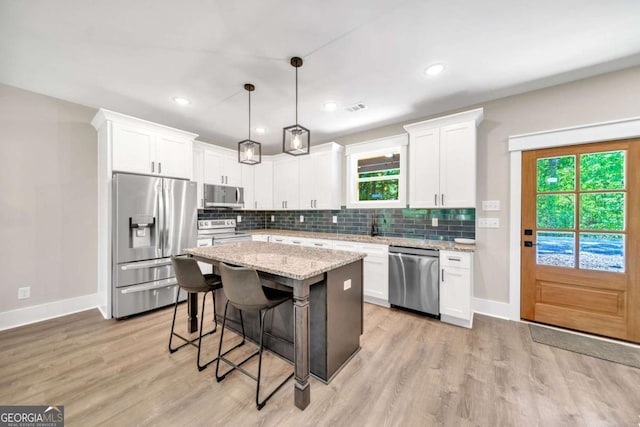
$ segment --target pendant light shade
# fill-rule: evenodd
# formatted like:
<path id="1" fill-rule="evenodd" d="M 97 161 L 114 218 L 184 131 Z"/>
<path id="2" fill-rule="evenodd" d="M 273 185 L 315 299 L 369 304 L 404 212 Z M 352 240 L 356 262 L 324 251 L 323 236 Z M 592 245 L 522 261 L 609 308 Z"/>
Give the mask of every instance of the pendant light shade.
<path id="1" fill-rule="evenodd" d="M 248 83 L 244 85 L 244 89 L 248 92 L 249 106 L 249 116 L 248 139 L 238 142 L 238 162 L 244 164 L 253 165 L 261 163 L 261 143 L 251 140 L 251 92 L 255 90 L 255 86 Z"/>
<path id="2" fill-rule="evenodd" d="M 298 68 L 302 66 L 303 60 L 298 57 L 292 57 L 290 63 L 295 68 L 296 78 L 296 124 L 283 128 L 283 152 L 296 156 L 301 155 L 309 154 L 310 150 L 310 131 L 298 123 Z"/>

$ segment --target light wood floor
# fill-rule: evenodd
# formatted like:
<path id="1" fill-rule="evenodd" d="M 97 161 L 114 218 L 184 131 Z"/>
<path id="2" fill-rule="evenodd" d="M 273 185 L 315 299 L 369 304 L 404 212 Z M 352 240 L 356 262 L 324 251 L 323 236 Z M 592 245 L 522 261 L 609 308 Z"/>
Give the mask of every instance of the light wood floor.
<path id="1" fill-rule="evenodd" d="M 293 381 L 277 393 L 259 413 L 254 404 L 255 383 L 240 373 L 231 374 L 223 383 L 216 383 L 214 375 L 215 364 L 199 373 L 195 366 L 196 349 L 189 347 L 170 355 L 166 349 L 172 309 L 166 309 L 122 321 L 104 321 L 96 309 L 0 333 L 0 404 L 60 404 L 65 406 L 66 426 L 110 425 L 115 426 L 144 425 L 163 426 L 194 425 L 329 426 L 384 426 L 477 425 L 482 426 L 637 425 L 640 420 L 640 370 L 534 343 L 525 324 L 477 316 L 472 330 L 463 329 L 416 315 L 365 304 L 365 331 L 361 339 L 362 349 L 329 386 L 312 378 L 311 404 L 304 412 L 293 407 Z M 292 367 L 272 355 L 265 360 L 266 388 Z M 206 339 L 207 355 L 215 354 L 219 333 Z M 184 327 L 184 315 L 179 324 Z"/>

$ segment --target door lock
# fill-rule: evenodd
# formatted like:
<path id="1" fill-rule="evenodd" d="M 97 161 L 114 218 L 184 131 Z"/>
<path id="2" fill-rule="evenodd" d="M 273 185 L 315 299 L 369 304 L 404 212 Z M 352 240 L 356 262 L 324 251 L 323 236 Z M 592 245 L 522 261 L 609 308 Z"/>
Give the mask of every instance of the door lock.
<path id="1" fill-rule="evenodd" d="M 531 247 L 537 244 L 530 241 L 525 241 L 524 244 L 525 247 Z"/>

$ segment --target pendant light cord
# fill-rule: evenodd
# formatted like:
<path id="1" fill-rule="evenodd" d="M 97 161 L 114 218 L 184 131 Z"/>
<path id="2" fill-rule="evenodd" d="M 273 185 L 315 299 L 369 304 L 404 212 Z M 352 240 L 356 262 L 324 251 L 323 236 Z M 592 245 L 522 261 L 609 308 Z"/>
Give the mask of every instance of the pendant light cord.
<path id="1" fill-rule="evenodd" d="M 296 122 L 296 126 L 298 126 L 298 67 L 296 67 L 295 70 L 296 91 L 296 110 L 295 114 L 296 118 L 295 124 Z"/>
<path id="2" fill-rule="evenodd" d="M 249 141 L 251 141 L 251 91 L 248 91 L 249 97 L 248 105 L 249 107 L 249 114 L 248 129 Z"/>

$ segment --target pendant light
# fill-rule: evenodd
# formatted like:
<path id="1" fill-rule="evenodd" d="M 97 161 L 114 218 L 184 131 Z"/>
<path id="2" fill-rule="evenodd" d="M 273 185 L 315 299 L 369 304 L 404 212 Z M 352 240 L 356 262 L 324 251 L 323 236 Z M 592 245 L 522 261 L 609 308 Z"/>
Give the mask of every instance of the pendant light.
<path id="1" fill-rule="evenodd" d="M 244 164 L 253 165 L 261 163 L 261 143 L 251 140 L 251 92 L 255 90 L 255 86 L 248 83 L 244 85 L 244 89 L 248 92 L 249 118 L 248 135 L 248 139 L 238 142 L 238 162 Z"/>
<path id="2" fill-rule="evenodd" d="M 290 61 L 291 65 L 295 68 L 296 82 L 296 124 L 294 125 L 283 128 L 283 152 L 295 156 L 309 154 L 310 150 L 310 131 L 299 124 L 298 123 L 298 68 L 302 66 L 303 60 L 299 57 L 293 57 Z"/>

